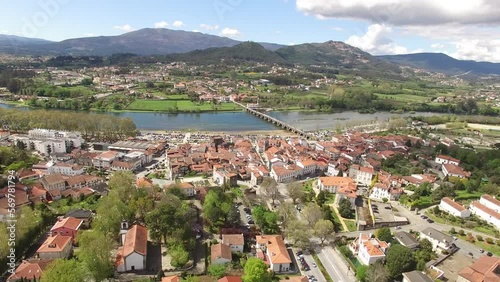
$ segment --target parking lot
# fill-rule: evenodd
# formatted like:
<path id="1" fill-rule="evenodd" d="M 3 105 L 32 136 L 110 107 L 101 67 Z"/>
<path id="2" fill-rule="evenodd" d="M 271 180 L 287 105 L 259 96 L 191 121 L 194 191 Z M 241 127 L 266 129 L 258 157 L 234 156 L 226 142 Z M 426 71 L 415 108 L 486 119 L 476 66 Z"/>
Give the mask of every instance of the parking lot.
<path id="1" fill-rule="evenodd" d="M 302 274 L 307 276 L 310 282 L 327 282 L 320 270 L 315 263 L 312 255 L 308 252 L 302 252 L 297 249 L 293 249 L 294 254 L 296 263 Z"/>

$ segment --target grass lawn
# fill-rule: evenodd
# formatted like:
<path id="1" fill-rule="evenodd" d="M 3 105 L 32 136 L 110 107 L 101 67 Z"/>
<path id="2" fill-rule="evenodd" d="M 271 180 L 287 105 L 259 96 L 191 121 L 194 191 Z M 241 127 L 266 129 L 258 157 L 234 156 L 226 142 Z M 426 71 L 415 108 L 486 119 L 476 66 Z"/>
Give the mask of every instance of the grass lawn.
<path id="1" fill-rule="evenodd" d="M 476 191 L 477 192 L 470 193 L 465 190 L 458 190 L 457 192 L 456 190 L 457 197 L 456 195 L 455 200 L 460 200 L 475 199 L 479 199 L 484 193 Z"/>
<path id="2" fill-rule="evenodd" d="M 454 226 L 457 231 L 461 229 L 462 227 L 466 233 L 468 232 L 464 229 L 469 229 L 478 232 L 486 234 L 490 236 L 495 239 L 495 235 L 496 235 L 494 227 L 487 225 L 482 226 L 480 225 L 473 228 L 467 228 L 463 225 L 462 225 L 458 222 L 453 222 L 444 218 L 440 217 L 438 217 L 432 213 L 428 210 L 427 212 L 426 210 L 426 215 L 433 220 L 438 223 L 447 225 Z"/>
<path id="3" fill-rule="evenodd" d="M 346 231 L 348 230 L 344 230 L 342 223 L 341 225 L 341 221 L 340 217 L 333 208 L 331 208 L 332 216 L 334 220 L 335 224 L 336 227 L 337 225 L 339 229 L 338 232 Z"/>
<path id="4" fill-rule="evenodd" d="M 477 249 L 483 249 L 487 252 L 490 252 L 497 256 L 500 256 L 500 247 L 497 243 L 496 245 L 497 240 L 500 240 L 500 239 L 496 239 L 493 244 L 488 244 L 483 238 L 483 241 L 474 240 L 476 241 L 473 244 L 479 248 Z M 457 235 L 460 239 L 467 240 L 467 235 L 462 236 L 458 235 Z"/>
<path id="5" fill-rule="evenodd" d="M 347 227 L 349 232 L 356 231 L 357 229 L 356 222 L 353 220 L 348 220 L 344 219 L 344 223 L 345 223 Z"/>
<path id="6" fill-rule="evenodd" d="M 178 112 L 185 112 L 208 111 L 214 111 L 216 110 L 225 111 L 241 110 L 241 108 L 236 105 L 232 103 L 224 103 L 216 105 L 215 109 L 211 103 L 195 103 L 189 100 L 136 100 L 128 106 L 126 110 L 147 111 L 166 111 L 176 112 L 176 107 Z"/>
<path id="7" fill-rule="evenodd" d="M 325 203 L 326 204 L 334 204 L 336 196 L 336 194 L 334 193 L 328 193 L 327 195 L 327 199 Z"/>

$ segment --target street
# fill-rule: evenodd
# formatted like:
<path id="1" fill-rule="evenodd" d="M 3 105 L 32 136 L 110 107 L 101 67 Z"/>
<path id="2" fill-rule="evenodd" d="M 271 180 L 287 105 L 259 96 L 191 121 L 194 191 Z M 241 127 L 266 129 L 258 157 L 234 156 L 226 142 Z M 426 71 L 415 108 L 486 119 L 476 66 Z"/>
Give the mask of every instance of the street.
<path id="1" fill-rule="evenodd" d="M 308 252 L 304 252 L 303 254 L 305 262 L 309 265 L 310 270 L 308 271 L 301 270 L 302 274 L 307 276 L 312 275 L 316 278 L 318 282 L 325 282 L 326 280 L 324 276 L 318 267 L 314 267 L 313 262 L 314 264 L 314 259 L 312 255 Z M 297 262 L 297 266 L 300 270 L 302 268 L 300 264 L 299 258 L 296 254 L 298 250 L 299 249 L 293 248 L 293 252 L 295 256 L 295 261 Z"/>
<path id="2" fill-rule="evenodd" d="M 343 258 L 331 247 L 328 246 L 321 249 L 316 250 L 318 257 L 321 261 L 326 270 L 334 282 L 356 281 L 354 274 L 354 272 L 349 270 L 347 265 Z"/>

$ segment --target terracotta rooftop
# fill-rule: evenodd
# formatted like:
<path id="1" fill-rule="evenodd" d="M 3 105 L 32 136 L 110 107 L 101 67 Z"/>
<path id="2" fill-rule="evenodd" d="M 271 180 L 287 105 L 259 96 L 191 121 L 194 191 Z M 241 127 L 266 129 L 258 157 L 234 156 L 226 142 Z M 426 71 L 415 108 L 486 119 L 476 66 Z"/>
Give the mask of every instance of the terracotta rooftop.
<path id="1" fill-rule="evenodd" d="M 325 186 L 338 186 L 340 187 L 352 185 L 356 185 L 355 181 L 353 179 L 346 177 L 340 177 L 334 176 L 336 177 L 321 177 L 319 178 L 321 183 Z"/>
<path id="2" fill-rule="evenodd" d="M 179 276 L 175 275 L 174 276 L 170 276 L 164 277 L 162 278 L 161 282 L 179 282 L 181 281 Z"/>
<path id="3" fill-rule="evenodd" d="M 498 207 L 500 208 L 500 200 L 497 199 L 491 196 L 492 195 L 484 194 L 486 195 L 482 195 L 481 198 L 488 201 L 492 203 Z"/>
<path id="4" fill-rule="evenodd" d="M 148 236 L 146 228 L 140 225 L 133 225 L 127 232 L 125 236 L 125 240 L 123 248 L 123 257 L 126 257 L 135 252 L 142 255 L 147 255 L 147 236 Z"/>
<path id="5" fill-rule="evenodd" d="M 266 246 L 267 246 L 267 252 L 269 256 L 271 261 L 273 264 L 290 263 L 292 262 L 287 249 L 283 240 L 281 236 L 279 235 L 269 236 Z"/>
<path id="6" fill-rule="evenodd" d="M 480 210 L 497 219 L 500 220 L 500 213 L 498 213 L 484 205 L 477 201 L 471 203 L 471 206 L 473 206 Z"/>
<path id="7" fill-rule="evenodd" d="M 7 281 L 15 281 L 23 279 L 27 279 L 32 280 L 36 279 L 38 282 L 42 275 L 43 271 L 53 260 L 43 259 L 38 259 L 34 260 L 24 260 L 16 269 L 14 274 L 10 275 Z"/>
<path id="8" fill-rule="evenodd" d="M 239 276 L 226 276 L 222 278 L 216 281 L 220 282 L 242 282 L 242 278 Z"/>
<path id="9" fill-rule="evenodd" d="M 80 227 L 83 221 L 84 220 L 77 219 L 73 217 L 67 217 L 63 219 L 57 221 L 51 229 L 51 231 L 61 228 L 66 228 L 72 230 L 79 230 Z"/>
<path id="10" fill-rule="evenodd" d="M 222 242 L 227 245 L 231 246 L 232 245 L 244 245 L 244 238 L 243 234 L 223 234 L 222 237 Z"/>
<path id="11" fill-rule="evenodd" d="M 233 259 L 232 258 L 231 248 L 228 246 L 224 244 L 218 243 L 220 244 L 212 245 L 211 248 L 211 261 L 213 262 L 220 258 L 224 258 L 229 260 Z"/>
<path id="12" fill-rule="evenodd" d="M 470 266 L 466 267 L 459 272 L 459 276 L 466 279 L 471 282 L 500 282 L 500 258 L 484 256 L 481 256 L 475 263 Z"/>
<path id="13" fill-rule="evenodd" d="M 454 201 L 448 197 L 445 197 L 444 199 L 443 197 L 441 201 L 451 206 L 456 210 L 461 212 L 466 210 L 466 208 L 458 203 Z"/>
<path id="14" fill-rule="evenodd" d="M 47 238 L 37 251 L 37 253 L 58 252 L 62 251 L 68 244 L 72 244 L 72 238 L 73 237 L 69 236 L 55 235 L 57 236 L 51 236 Z"/>

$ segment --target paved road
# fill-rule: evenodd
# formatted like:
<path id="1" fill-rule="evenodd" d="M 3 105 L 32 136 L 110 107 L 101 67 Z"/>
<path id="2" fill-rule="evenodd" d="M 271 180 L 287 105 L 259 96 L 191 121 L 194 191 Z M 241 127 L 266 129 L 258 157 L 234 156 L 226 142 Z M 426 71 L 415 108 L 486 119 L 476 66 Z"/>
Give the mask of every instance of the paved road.
<path id="1" fill-rule="evenodd" d="M 316 250 L 318 257 L 321 261 L 326 270 L 334 282 L 343 282 L 356 281 L 355 277 L 353 272 L 348 270 L 348 266 L 344 260 L 333 248 L 329 247 L 324 247 L 324 248 Z"/>

